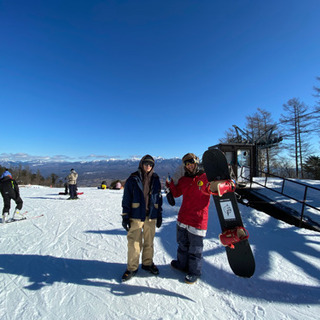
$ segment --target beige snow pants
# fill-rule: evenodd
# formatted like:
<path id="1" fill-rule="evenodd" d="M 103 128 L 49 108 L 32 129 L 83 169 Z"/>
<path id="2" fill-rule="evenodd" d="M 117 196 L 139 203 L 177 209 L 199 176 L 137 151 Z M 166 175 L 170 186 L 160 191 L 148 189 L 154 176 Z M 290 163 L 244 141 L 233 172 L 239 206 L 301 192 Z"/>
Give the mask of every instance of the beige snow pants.
<path id="1" fill-rule="evenodd" d="M 134 271 L 138 269 L 139 265 L 139 261 L 141 250 L 142 252 L 142 264 L 148 266 L 152 265 L 153 261 L 154 247 L 154 239 L 155 235 L 156 223 L 157 219 L 147 219 L 144 221 L 137 219 L 130 219 L 130 228 L 127 235 L 128 245 L 128 254 L 127 269 L 130 271 Z"/>

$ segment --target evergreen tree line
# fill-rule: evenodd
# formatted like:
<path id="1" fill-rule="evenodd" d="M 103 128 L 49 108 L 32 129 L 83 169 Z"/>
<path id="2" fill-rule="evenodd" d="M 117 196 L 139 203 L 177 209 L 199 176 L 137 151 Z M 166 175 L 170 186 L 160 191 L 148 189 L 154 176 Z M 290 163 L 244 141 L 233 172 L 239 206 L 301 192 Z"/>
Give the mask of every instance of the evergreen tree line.
<path id="1" fill-rule="evenodd" d="M 15 168 L 15 167 L 11 168 L 5 167 L 0 166 L 0 176 L 7 168 L 19 185 L 27 185 L 29 184 L 34 185 L 53 186 L 58 187 L 62 187 L 63 183 L 62 179 L 58 180 L 59 176 L 53 173 L 46 178 L 45 178 L 40 174 L 40 170 L 36 171 L 38 172 L 33 174 L 29 167 L 22 167 L 22 165 L 19 165 L 21 166 Z"/>
<path id="2" fill-rule="evenodd" d="M 320 87 L 314 85 L 314 96 L 316 100 L 314 106 L 308 106 L 297 98 L 293 98 L 287 101 L 283 106 L 283 112 L 280 118 L 277 122 L 272 119 L 272 114 L 266 110 L 258 107 L 257 111 L 251 115 L 246 116 L 246 128 L 239 133 L 239 128 L 235 126 L 226 130 L 224 138 L 220 139 L 220 143 L 230 143 L 234 142 L 243 143 L 253 143 L 257 145 L 258 170 L 268 173 L 276 174 L 284 177 L 297 178 L 320 179 L 320 157 L 314 153 L 319 152 L 319 145 L 311 145 L 311 139 L 319 136 L 320 130 Z M 317 81 L 320 81 L 320 77 L 316 77 Z"/>

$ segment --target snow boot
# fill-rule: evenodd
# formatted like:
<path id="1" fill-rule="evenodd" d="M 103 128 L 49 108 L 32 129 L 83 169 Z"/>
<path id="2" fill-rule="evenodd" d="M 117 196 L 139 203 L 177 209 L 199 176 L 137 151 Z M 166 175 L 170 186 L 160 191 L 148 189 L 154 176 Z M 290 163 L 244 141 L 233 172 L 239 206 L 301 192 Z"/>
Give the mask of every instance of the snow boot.
<path id="1" fill-rule="evenodd" d="M 199 276 L 192 274 L 187 274 L 185 278 L 185 282 L 188 284 L 193 284 L 198 280 Z"/>
<path id="2" fill-rule="evenodd" d="M 147 271 L 155 275 L 158 275 L 159 274 L 159 270 L 153 262 L 151 266 L 147 266 L 142 264 L 142 269 Z"/>
<path id="3" fill-rule="evenodd" d="M 132 271 L 126 270 L 122 277 L 122 282 L 128 281 L 129 280 L 137 273 L 138 269 L 134 271 Z"/>
<path id="4" fill-rule="evenodd" d="M 233 249 L 235 248 L 234 245 L 236 243 L 249 238 L 249 234 L 247 230 L 243 227 L 237 227 L 237 228 L 224 231 L 224 232 L 219 235 L 220 242 L 221 242 L 223 246 L 227 246 Z"/>
<path id="5" fill-rule="evenodd" d="M 2 215 L 2 223 L 5 224 L 6 223 L 6 219 L 9 215 L 9 212 L 3 212 Z"/>
<path id="6" fill-rule="evenodd" d="M 11 220 L 21 220 L 26 219 L 22 214 L 19 209 L 16 208 L 14 212 Z"/>

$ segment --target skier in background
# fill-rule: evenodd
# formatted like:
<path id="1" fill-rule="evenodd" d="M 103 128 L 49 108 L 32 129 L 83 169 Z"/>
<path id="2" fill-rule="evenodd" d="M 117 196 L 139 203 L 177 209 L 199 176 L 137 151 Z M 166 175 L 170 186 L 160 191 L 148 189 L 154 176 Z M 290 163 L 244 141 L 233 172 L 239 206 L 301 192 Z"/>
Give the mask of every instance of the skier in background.
<path id="1" fill-rule="evenodd" d="M 100 188 L 103 189 L 107 189 L 108 188 L 107 183 L 106 181 L 102 181 L 101 186 Z"/>
<path id="2" fill-rule="evenodd" d="M 21 220 L 22 216 L 20 216 L 20 210 L 22 209 L 23 203 L 22 199 L 21 199 L 18 185 L 14 179 L 13 180 L 11 173 L 7 170 L 9 169 L 5 169 L 5 171 L 0 177 L 0 191 L 3 198 L 4 208 L 3 206 L 2 217 L 2 222 L 5 223 L 6 219 L 9 215 L 10 214 L 11 200 L 15 200 L 16 206 L 15 210 L 13 214 L 12 220 L 16 219 L 17 217 Z"/>
<path id="3" fill-rule="evenodd" d="M 120 181 L 117 181 L 114 188 L 116 190 L 118 190 L 122 189 L 122 186 Z"/>
<path id="4" fill-rule="evenodd" d="M 67 179 L 69 187 L 69 191 L 70 197 L 67 199 L 69 200 L 78 199 L 77 194 L 77 183 L 78 173 L 73 169 L 71 169 L 71 171 L 69 175 L 68 174 Z"/>
<path id="5" fill-rule="evenodd" d="M 127 232 L 128 248 L 127 269 L 122 277 L 122 281 L 126 281 L 133 277 L 138 270 L 141 250 L 142 252 L 142 269 L 143 269 L 155 275 L 159 275 L 159 271 L 153 261 L 154 249 L 154 239 L 156 227 L 160 228 L 162 221 L 162 203 L 161 186 L 159 176 L 154 171 L 155 162 L 152 156 L 146 155 L 140 161 L 138 170 L 130 175 L 125 184 L 122 205 L 123 209 L 122 218 L 122 225 Z"/>

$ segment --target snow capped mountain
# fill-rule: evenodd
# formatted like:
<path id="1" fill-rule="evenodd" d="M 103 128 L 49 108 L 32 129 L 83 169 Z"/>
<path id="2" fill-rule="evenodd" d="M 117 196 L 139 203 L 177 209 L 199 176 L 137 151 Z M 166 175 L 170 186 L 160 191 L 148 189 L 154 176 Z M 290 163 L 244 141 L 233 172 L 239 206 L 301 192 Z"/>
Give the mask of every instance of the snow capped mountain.
<path id="1" fill-rule="evenodd" d="M 109 183 L 113 180 L 126 180 L 130 174 L 138 169 L 139 163 L 141 158 L 133 158 L 122 160 L 112 158 L 114 159 L 110 159 L 87 161 L 70 162 L 66 161 L 53 161 L 35 160 L 20 162 L 22 161 L 0 161 L 1 166 L 10 168 L 22 166 L 23 167 L 28 167 L 35 173 L 39 170 L 42 175 L 47 178 L 51 173 L 57 174 L 62 181 L 67 176 L 72 168 L 76 170 L 79 174 L 78 182 L 79 186 L 98 186 L 104 179 Z M 181 159 L 177 158 L 169 159 L 165 159 L 161 157 L 155 157 L 155 171 L 163 181 L 168 174 L 168 173 L 173 174 L 181 164 Z"/>

